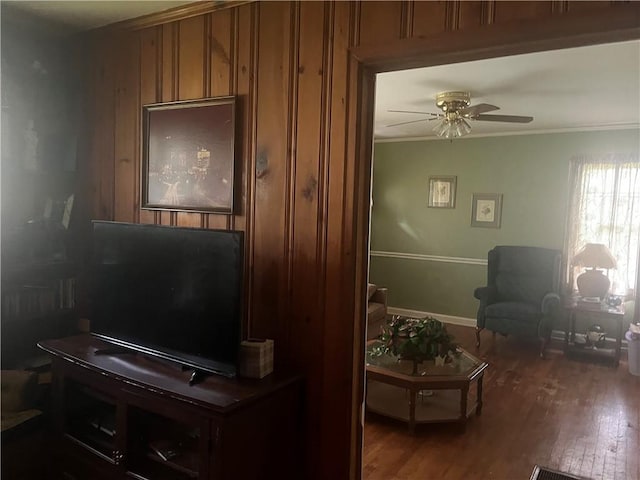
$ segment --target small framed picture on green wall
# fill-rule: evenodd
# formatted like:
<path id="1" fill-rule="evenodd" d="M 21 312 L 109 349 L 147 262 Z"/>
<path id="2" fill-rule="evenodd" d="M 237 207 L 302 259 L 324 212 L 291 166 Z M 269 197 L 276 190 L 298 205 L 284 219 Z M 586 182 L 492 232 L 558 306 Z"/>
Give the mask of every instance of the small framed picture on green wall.
<path id="1" fill-rule="evenodd" d="M 455 208 L 456 180 L 457 176 L 429 176 L 428 207 L 441 208 Z"/>
<path id="2" fill-rule="evenodd" d="M 501 222 L 502 194 L 492 193 L 488 194 L 480 193 L 474 193 L 472 203 L 472 213 L 471 226 L 474 227 L 500 228 Z"/>

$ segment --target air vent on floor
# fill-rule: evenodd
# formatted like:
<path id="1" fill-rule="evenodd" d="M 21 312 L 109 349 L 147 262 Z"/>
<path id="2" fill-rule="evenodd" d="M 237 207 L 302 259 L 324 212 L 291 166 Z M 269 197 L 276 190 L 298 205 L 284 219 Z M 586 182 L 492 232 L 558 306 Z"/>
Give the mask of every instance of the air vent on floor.
<path id="1" fill-rule="evenodd" d="M 530 478 L 530 480 L 589 480 L 583 477 L 576 476 L 542 467 L 536 465 Z"/>

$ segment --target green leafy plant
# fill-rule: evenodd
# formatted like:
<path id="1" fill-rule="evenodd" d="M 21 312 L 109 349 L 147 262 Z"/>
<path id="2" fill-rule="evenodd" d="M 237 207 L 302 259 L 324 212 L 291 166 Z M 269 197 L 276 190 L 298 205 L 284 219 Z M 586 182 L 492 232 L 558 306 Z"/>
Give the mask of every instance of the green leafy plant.
<path id="1" fill-rule="evenodd" d="M 444 324 L 433 317 L 416 318 L 394 315 L 387 325 L 383 326 L 383 332 L 381 336 L 380 354 L 390 353 L 404 359 L 410 359 L 416 361 L 432 360 L 438 357 L 448 359 L 457 353 L 457 345 L 453 340 L 453 336 L 448 333 Z"/>

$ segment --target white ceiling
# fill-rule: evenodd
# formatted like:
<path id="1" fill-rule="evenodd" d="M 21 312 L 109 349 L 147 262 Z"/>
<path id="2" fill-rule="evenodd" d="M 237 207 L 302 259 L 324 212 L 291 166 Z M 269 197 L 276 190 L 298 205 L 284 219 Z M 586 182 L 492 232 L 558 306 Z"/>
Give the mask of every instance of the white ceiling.
<path id="1" fill-rule="evenodd" d="M 490 114 L 534 116 L 534 120 L 528 124 L 517 124 L 498 122 L 470 121 L 472 129 L 470 136 L 618 128 L 640 128 L 640 41 L 618 43 L 551 51 L 379 74 L 377 78 L 375 120 L 375 139 L 404 138 L 437 138 L 432 130 L 438 121 L 425 121 L 394 127 L 387 125 L 426 118 L 427 115 L 388 112 L 388 110 L 406 110 L 442 113 L 435 105 L 435 94 L 444 91 L 470 91 L 472 104 L 487 103 L 501 108 Z"/>
<path id="2" fill-rule="evenodd" d="M 105 1 L 96 0 L 92 1 L 28 1 L 24 0 L 12 1 L 2 0 L 3 4 L 37 17 L 43 18 L 65 28 L 69 31 L 76 32 L 101 27 L 109 24 L 166 10 L 194 2 L 193 0 L 187 1 L 159 0 L 137 1 L 133 0 Z"/>

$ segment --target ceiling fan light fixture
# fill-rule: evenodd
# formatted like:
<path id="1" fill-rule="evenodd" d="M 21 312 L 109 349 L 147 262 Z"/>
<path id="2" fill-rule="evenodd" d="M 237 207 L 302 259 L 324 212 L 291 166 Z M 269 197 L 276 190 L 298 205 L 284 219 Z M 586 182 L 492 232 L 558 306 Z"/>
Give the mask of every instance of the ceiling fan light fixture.
<path id="1" fill-rule="evenodd" d="M 433 130 L 436 134 L 440 137 L 444 136 L 445 134 L 449 129 L 449 121 L 446 119 L 444 119 L 434 127 Z"/>
<path id="2" fill-rule="evenodd" d="M 439 123 L 433 128 L 433 132 L 439 137 L 450 138 L 461 137 L 471 132 L 471 125 L 467 122 L 467 118 L 474 121 L 507 122 L 516 123 L 530 123 L 534 118 L 530 116 L 506 115 L 489 115 L 485 113 L 500 110 L 497 106 L 485 103 L 470 105 L 471 97 L 470 92 L 448 91 L 436 94 L 436 105 L 443 113 L 400 110 L 388 110 L 391 112 L 428 115 L 432 118 L 398 123 L 386 126 L 395 126 L 439 119 Z"/>
<path id="3" fill-rule="evenodd" d="M 467 107 L 470 103 L 470 93 L 468 92 L 452 91 L 454 92 L 441 92 L 436 95 L 436 105 L 445 112 L 454 111 Z"/>
<path id="4" fill-rule="evenodd" d="M 461 137 L 471 132 L 471 127 L 465 119 L 459 116 L 452 118 L 444 118 L 433 130 L 439 137 L 450 138 Z"/>
<path id="5" fill-rule="evenodd" d="M 462 136 L 467 134 L 471 132 L 471 127 L 468 123 L 464 118 L 458 118 L 455 125 L 455 130 L 458 137 L 462 137 Z"/>

